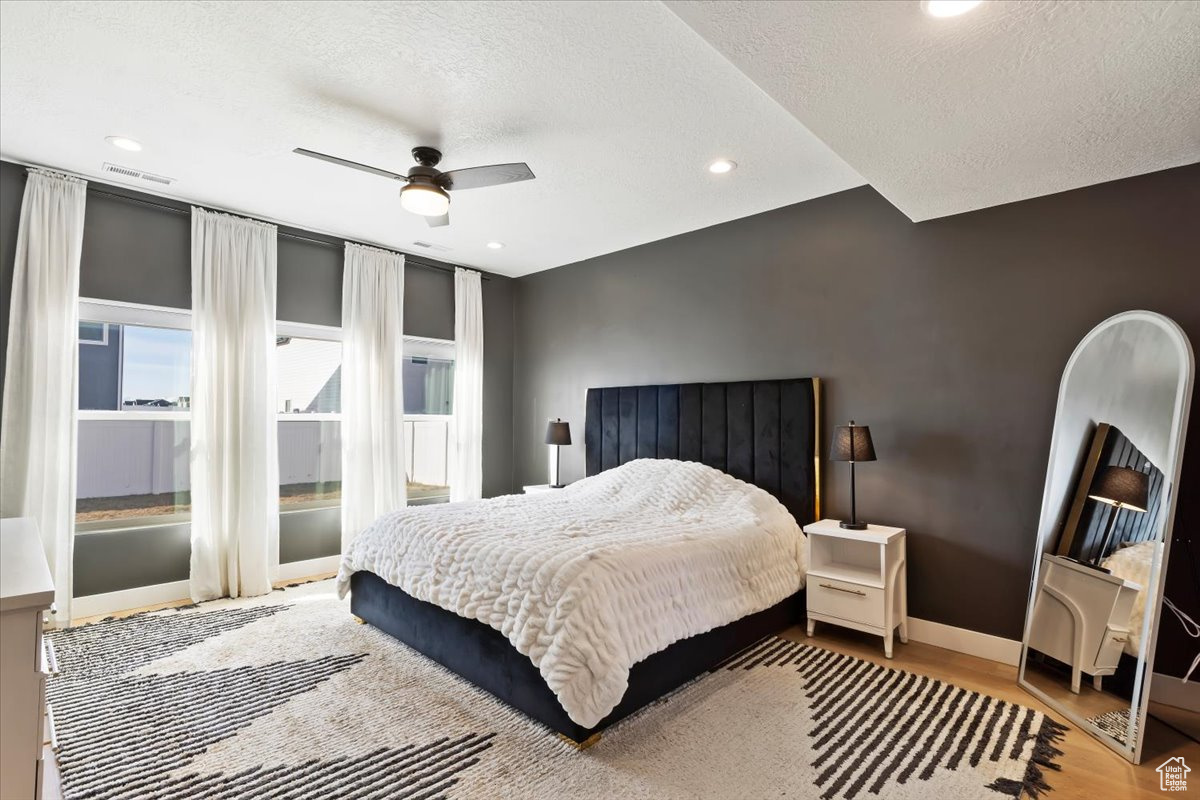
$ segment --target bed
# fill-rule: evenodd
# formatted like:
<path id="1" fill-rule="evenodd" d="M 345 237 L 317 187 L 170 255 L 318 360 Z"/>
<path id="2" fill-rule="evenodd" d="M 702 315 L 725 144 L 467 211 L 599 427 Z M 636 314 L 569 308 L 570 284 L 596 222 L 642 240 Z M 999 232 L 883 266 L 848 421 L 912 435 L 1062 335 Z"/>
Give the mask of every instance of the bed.
<path id="1" fill-rule="evenodd" d="M 1111 553 L 1100 564 L 1116 577 L 1135 583 L 1140 587 L 1132 607 L 1128 625 L 1129 635 L 1123 647 L 1123 652 L 1134 659 L 1138 658 L 1141 648 L 1141 638 L 1145 619 L 1147 594 L 1152 584 L 1152 576 L 1154 561 L 1161 558 L 1162 544 L 1156 541 L 1139 541 L 1130 543 Z"/>
<path id="2" fill-rule="evenodd" d="M 818 380 L 805 379 L 591 389 L 587 392 L 585 431 L 586 480 L 554 492 L 405 511 L 379 519 L 345 555 L 338 585 L 351 593 L 351 613 L 433 659 L 575 743 L 593 742 L 602 730 L 661 697 L 763 637 L 791 625 L 803 615 L 803 536 L 793 529 L 819 518 Z M 575 631 L 576 609 L 589 604 L 615 617 L 607 627 L 595 619 Z M 706 576 L 705 592 L 700 592 L 680 576 Z M 521 536 L 505 536 L 525 520 Z M 620 638 L 604 639 L 608 630 L 620 630 Z"/>

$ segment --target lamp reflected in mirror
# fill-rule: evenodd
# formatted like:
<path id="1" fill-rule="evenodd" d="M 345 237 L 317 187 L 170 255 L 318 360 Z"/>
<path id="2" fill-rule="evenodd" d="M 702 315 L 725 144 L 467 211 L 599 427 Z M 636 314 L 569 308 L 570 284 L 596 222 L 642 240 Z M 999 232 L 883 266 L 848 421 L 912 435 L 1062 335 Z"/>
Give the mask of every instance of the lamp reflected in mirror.
<path id="1" fill-rule="evenodd" d="M 1097 485 L 1088 498 L 1113 507 L 1107 519 L 1100 547 L 1092 561 L 1092 565 L 1109 573 L 1109 570 L 1100 566 L 1100 558 L 1108 552 L 1114 527 L 1120 513 L 1124 508 L 1137 513 L 1145 513 L 1148 507 L 1148 474 L 1126 467 L 1108 466 L 1102 474 Z"/>

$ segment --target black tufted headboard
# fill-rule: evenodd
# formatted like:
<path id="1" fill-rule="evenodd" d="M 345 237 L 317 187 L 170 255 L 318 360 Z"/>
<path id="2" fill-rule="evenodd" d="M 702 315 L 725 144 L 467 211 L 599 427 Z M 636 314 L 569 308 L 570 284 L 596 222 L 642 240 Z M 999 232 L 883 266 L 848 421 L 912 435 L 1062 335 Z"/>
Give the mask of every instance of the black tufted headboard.
<path id="1" fill-rule="evenodd" d="M 819 519 L 819 378 L 596 388 L 587 391 L 585 432 L 586 474 L 590 476 L 638 458 L 667 458 L 704 463 L 771 492 L 786 506 L 801 526 Z"/>

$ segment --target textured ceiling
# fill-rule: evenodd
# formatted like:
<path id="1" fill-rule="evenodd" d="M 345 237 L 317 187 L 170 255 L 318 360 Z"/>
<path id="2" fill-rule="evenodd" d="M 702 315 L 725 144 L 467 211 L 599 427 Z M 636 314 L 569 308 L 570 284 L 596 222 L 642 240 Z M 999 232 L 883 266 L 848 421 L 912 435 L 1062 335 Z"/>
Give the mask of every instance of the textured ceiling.
<path id="1" fill-rule="evenodd" d="M 917 2 L 760 2 L 354 3 L 208 2 L 0 3 L 0 156 L 115 181 L 99 171 L 105 160 L 177 179 L 165 194 L 417 253 L 416 240 L 443 246 L 434 256 L 515 276 L 537 271 L 869 183 L 917 221 L 1200 161 L 1200 2 L 987 2 L 965 17 L 937 20 L 920 13 Z M 454 194 L 451 227 L 434 229 L 399 208 L 396 183 L 292 155 L 298 145 L 403 173 L 416 143 L 441 146 L 445 169 L 524 159 L 538 180 Z M 102 141 L 114 133 L 143 141 L 142 153 L 118 151 Z M 730 175 L 712 176 L 703 167 L 716 157 L 732 157 L 740 166 Z M 489 239 L 506 242 L 504 250 L 485 249 Z"/>
<path id="2" fill-rule="evenodd" d="M 935 20 L 919 12 L 919 2 L 771 2 L 666 2 L 669 7 L 821 139 L 896 206 L 916 222 L 1200 161 L 1200 2 L 988 1 L 962 17 Z"/>
<path id="3" fill-rule="evenodd" d="M 857 173 L 659 3 L 3 3 L 0 7 L 0 156 L 101 178 L 101 163 L 110 161 L 178 179 L 165 194 L 414 252 L 414 239 L 450 247 L 432 256 L 513 275 L 549 268 L 863 184 Z M 403 173 L 412 164 L 408 151 L 416 144 L 440 144 L 446 169 L 524 159 L 538 177 L 530 182 L 453 194 L 452 226 L 434 230 L 398 207 L 398 184 L 291 154 L 300 145 Z M 102 140 L 112 134 L 134 137 L 146 145 L 141 154 L 116 150 Z M 728 176 L 711 176 L 704 166 L 716 157 L 734 158 L 740 167 Z M 489 239 L 507 243 L 503 251 L 484 248 Z"/>

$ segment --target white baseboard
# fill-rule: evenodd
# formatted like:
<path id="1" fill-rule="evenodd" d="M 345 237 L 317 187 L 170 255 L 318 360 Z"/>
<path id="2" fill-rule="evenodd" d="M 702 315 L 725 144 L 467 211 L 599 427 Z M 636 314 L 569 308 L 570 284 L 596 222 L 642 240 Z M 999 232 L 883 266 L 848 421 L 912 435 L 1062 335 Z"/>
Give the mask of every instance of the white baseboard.
<path id="1" fill-rule="evenodd" d="M 1021 644 L 1019 640 L 1013 640 L 921 619 L 909 617 L 909 640 L 915 641 L 1013 666 L 1019 663 Z M 1154 672 L 1150 692 L 1152 701 L 1200 713 L 1200 683 L 1194 680 L 1184 683 L 1180 678 Z"/>
<path id="2" fill-rule="evenodd" d="M 1186 683 L 1182 682 L 1180 678 L 1155 672 L 1151 682 L 1150 697 L 1152 701 L 1188 710 L 1200 714 L 1200 683 L 1190 680 Z"/>
<path id="3" fill-rule="evenodd" d="M 921 619 L 909 617 L 908 622 L 909 641 L 915 641 L 982 658 L 1013 666 L 1018 665 L 1021 647 L 1020 641 L 1013 640 Z"/>
<path id="4" fill-rule="evenodd" d="M 341 555 L 334 555 L 299 561 L 279 564 L 277 580 L 293 580 L 338 571 L 341 559 Z"/>
<path id="5" fill-rule="evenodd" d="M 161 603 L 190 599 L 190 586 L 188 580 L 179 581 L 73 598 L 72 603 L 72 615 L 73 619 L 109 614 Z"/>
<path id="6" fill-rule="evenodd" d="M 188 580 L 179 581 L 73 598 L 72 605 L 72 619 L 111 614 L 136 608 L 169 602 L 190 600 L 190 586 Z M 279 564 L 277 580 L 292 580 L 337 571 L 341 556 L 332 556 Z"/>

